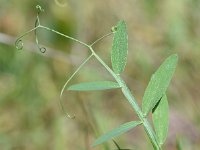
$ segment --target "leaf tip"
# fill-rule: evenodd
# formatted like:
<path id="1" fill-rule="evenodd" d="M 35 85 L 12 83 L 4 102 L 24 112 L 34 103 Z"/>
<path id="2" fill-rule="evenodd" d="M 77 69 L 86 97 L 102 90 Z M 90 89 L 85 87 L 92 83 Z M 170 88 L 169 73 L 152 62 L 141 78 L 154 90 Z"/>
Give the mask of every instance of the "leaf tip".
<path id="1" fill-rule="evenodd" d="M 172 55 L 174 58 L 178 60 L 178 54 L 176 53 Z"/>
<path id="2" fill-rule="evenodd" d="M 176 53 L 174 54 L 173 54 L 170 56 L 168 57 L 173 60 L 175 60 L 173 61 L 177 63 L 178 59 L 178 54 Z"/>

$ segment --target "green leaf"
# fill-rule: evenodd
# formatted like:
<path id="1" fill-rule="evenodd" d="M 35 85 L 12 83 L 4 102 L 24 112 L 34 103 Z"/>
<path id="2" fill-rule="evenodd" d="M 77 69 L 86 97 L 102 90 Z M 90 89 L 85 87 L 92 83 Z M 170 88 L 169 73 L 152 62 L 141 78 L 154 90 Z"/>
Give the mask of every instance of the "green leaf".
<path id="1" fill-rule="evenodd" d="M 116 27 L 114 34 L 113 44 L 112 46 L 111 57 L 112 67 L 115 73 L 119 74 L 120 73 L 124 70 L 127 60 L 128 48 L 128 38 L 126 24 L 124 21 L 119 21 Z"/>
<path id="2" fill-rule="evenodd" d="M 165 94 L 158 103 L 153 110 L 153 116 L 152 114 L 153 122 L 154 126 L 158 140 L 159 144 L 162 145 L 165 141 L 167 137 L 169 121 L 169 109 L 168 104 L 167 97 Z"/>
<path id="3" fill-rule="evenodd" d="M 164 94 L 165 94 L 168 87 L 173 74 L 175 70 L 177 63 L 178 57 L 175 53 L 174 55 L 172 55 L 165 60 L 158 69 L 152 76 L 150 81 L 145 91 L 142 102 L 142 110 L 145 117 L 155 106 Z"/>
<path id="4" fill-rule="evenodd" d="M 116 88 L 120 88 L 119 84 L 115 82 L 109 81 L 97 81 L 95 82 L 88 82 L 77 84 L 71 85 L 68 89 L 68 90 L 81 91 L 88 91 L 101 90 L 112 89 Z"/>
<path id="5" fill-rule="evenodd" d="M 114 129 L 109 132 L 108 132 L 102 136 L 98 138 L 92 146 L 94 147 L 95 146 L 103 143 L 113 138 L 114 137 L 124 133 L 137 126 L 141 124 L 143 122 L 139 121 L 130 121 L 132 122 L 128 122 L 122 125 L 117 128 Z"/>

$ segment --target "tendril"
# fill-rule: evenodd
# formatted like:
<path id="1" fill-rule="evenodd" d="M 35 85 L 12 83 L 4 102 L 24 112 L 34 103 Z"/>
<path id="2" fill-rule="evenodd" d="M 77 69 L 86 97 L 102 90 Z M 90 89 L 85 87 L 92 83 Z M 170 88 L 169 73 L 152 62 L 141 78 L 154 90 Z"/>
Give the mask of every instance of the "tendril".
<path id="1" fill-rule="evenodd" d="M 38 15 L 37 18 L 35 22 L 35 27 L 39 26 L 40 24 Z"/>
<path id="2" fill-rule="evenodd" d="M 71 119 L 75 119 L 76 116 L 74 115 L 72 115 L 66 112 L 63 105 L 61 101 L 61 98 L 60 100 L 60 105 L 63 112 L 66 116 L 67 118 Z"/>
<path id="3" fill-rule="evenodd" d="M 68 115 L 66 116 L 71 119 L 74 119 L 75 117 L 75 115 L 72 116 L 67 113 L 64 108 L 62 103 L 62 99 L 63 93 L 68 84 L 72 79 L 84 65 L 92 58 L 93 54 L 90 54 L 81 64 L 70 77 L 65 83 L 61 91 L 60 96 L 59 102 L 63 112 Z"/>
<path id="4" fill-rule="evenodd" d="M 16 39 L 15 44 L 16 49 L 21 50 L 23 49 L 24 45 L 24 44 L 22 40 L 23 36 L 24 37 L 33 31 L 34 31 L 39 27 L 36 27 L 26 32 L 22 35 Z"/>
<path id="5" fill-rule="evenodd" d="M 37 34 L 37 30 L 35 30 L 35 39 L 37 46 L 41 53 L 45 53 L 46 52 L 46 48 L 45 47 L 41 47 L 39 43 Z M 39 16 L 37 14 L 37 18 L 35 22 L 35 28 L 40 26 Z M 39 5 L 36 6 L 37 9 L 37 6 L 40 7 Z M 38 8 L 40 9 L 42 8 Z M 38 13 L 39 15 L 39 12 Z"/>
<path id="6" fill-rule="evenodd" d="M 117 26 L 113 26 L 111 29 L 111 33 L 112 31 L 113 33 L 117 31 Z"/>
<path id="7" fill-rule="evenodd" d="M 15 46 L 17 50 L 22 50 L 23 49 L 23 45 L 24 45 L 21 39 L 17 39 L 15 42 Z"/>
<path id="8" fill-rule="evenodd" d="M 45 53 L 46 52 L 46 48 L 44 47 L 39 47 L 39 49 L 41 53 Z"/>
<path id="9" fill-rule="evenodd" d="M 100 41 L 109 36 L 113 34 L 113 32 L 109 32 L 111 33 L 108 33 L 104 35 L 96 40 L 91 44 L 90 45 L 91 47 Z"/>
<path id="10" fill-rule="evenodd" d="M 37 5 L 36 8 L 38 12 L 37 11 L 38 16 L 41 12 L 44 12 L 44 9 L 39 5 Z"/>
<path id="11" fill-rule="evenodd" d="M 45 10 L 39 5 L 36 6 L 37 12 L 37 17 L 35 23 L 35 27 L 32 29 L 26 32 L 18 38 L 17 39 L 15 42 L 15 45 L 16 49 L 21 50 L 23 49 L 24 45 L 23 41 L 22 40 L 23 37 L 27 35 L 33 31 L 35 31 L 36 39 L 36 43 L 38 47 L 39 50 L 43 53 L 47 52 L 46 51 L 46 48 L 42 47 L 39 46 L 39 43 L 37 37 L 36 29 L 40 27 L 39 15 L 41 11 L 42 12 Z"/>
<path id="12" fill-rule="evenodd" d="M 46 52 L 46 48 L 42 46 L 40 46 L 38 39 L 36 29 L 35 32 L 35 38 L 36 44 L 41 53 L 45 53 Z"/>

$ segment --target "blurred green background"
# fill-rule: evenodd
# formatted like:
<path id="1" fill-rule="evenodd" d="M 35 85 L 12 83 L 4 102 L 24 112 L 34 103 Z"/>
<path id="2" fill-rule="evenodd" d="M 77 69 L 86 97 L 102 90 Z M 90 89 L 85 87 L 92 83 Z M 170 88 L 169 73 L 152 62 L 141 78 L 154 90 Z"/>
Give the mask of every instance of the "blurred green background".
<path id="1" fill-rule="evenodd" d="M 129 42 L 129 50 L 128 63 L 122 76 L 128 84 L 140 105 L 143 94 L 151 75 L 166 57 L 177 52 L 179 56 L 179 63 L 172 82 L 168 91 L 168 96 L 170 107 L 170 127 L 167 142 L 163 148 L 167 150 L 177 150 L 182 146 L 184 150 L 200 150 L 200 144 L 200 24 L 200 0 L 166 0 L 162 1 L 156 0 L 34 0 L 30 1 L 24 0 L 0 0 L 0 6 L 0 150 L 7 150 L 113 150 L 117 148 L 111 141 L 101 146 L 94 148 L 90 146 L 96 137 L 125 122 L 137 119 L 134 112 L 119 90 L 113 90 L 98 92 L 64 92 L 63 102 L 65 110 L 71 114 L 75 114 L 77 119 L 71 120 L 66 117 L 59 105 L 59 94 L 63 85 L 68 78 L 88 54 L 88 50 L 78 44 L 50 32 L 39 30 L 38 35 L 40 43 L 47 48 L 47 53 L 41 54 L 34 43 L 34 32 L 23 38 L 24 49 L 20 51 L 16 50 L 14 45 L 15 39 L 28 30 L 33 28 L 37 12 L 35 6 L 39 3 L 46 11 L 39 16 L 42 24 L 88 43 L 92 43 L 97 38 L 109 32 L 111 28 L 120 20 L 125 20 L 128 26 Z M 152 146 L 144 132 L 142 126 L 114 139 L 123 148 L 143 150 L 152 150 Z M 91 59 L 89 63 L 80 71 L 70 84 L 86 81 L 113 79 L 95 59 Z M 112 42 L 112 36 L 106 38 L 95 46 L 96 51 L 110 66 L 110 53 Z"/>

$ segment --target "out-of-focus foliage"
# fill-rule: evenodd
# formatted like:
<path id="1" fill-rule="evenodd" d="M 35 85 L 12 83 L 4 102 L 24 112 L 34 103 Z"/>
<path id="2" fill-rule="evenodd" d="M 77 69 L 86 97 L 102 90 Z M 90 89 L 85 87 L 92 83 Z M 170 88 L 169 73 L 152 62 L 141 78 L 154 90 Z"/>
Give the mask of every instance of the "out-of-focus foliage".
<path id="1" fill-rule="evenodd" d="M 165 147 L 169 150 L 175 149 L 176 145 L 176 137 L 180 137 L 187 140 L 187 147 L 192 147 L 193 150 L 199 150 L 200 133 L 199 129 L 200 123 L 200 92 L 199 88 L 200 82 L 200 12 L 200 1 L 196 0 L 169 0 L 165 1 L 151 0 L 128 0 L 124 1 L 108 0 L 35 0 L 31 1 L 23 0 L 0 0 L 0 32 L 13 37 L 17 37 L 34 26 L 36 14 L 35 6 L 39 4 L 46 10 L 41 15 L 41 23 L 54 29 L 77 38 L 87 43 L 91 43 L 103 34 L 110 32 L 111 27 L 116 24 L 119 20 L 126 20 L 129 38 L 129 47 L 128 62 L 125 70 L 122 76 L 130 87 L 138 101 L 141 105 L 141 99 L 151 75 L 163 60 L 170 54 L 175 53 L 179 54 L 179 63 L 173 79 L 167 94 L 168 96 L 170 112 L 170 125 L 168 138 Z M 59 93 L 63 85 L 66 80 L 85 57 L 89 53 L 86 49 L 79 45 L 49 32 L 38 30 L 39 42 L 47 47 L 53 48 L 56 53 L 66 54 L 61 57 L 56 55 L 33 53 L 39 51 L 36 46 L 29 46 L 29 41 L 34 42 L 34 33 L 23 38 L 25 47 L 23 51 L 17 51 L 14 46 L 14 41 L 0 34 L 0 149 L 5 150 L 64 150 L 68 149 L 73 150 L 89 150 L 93 149 L 90 145 L 94 142 L 95 138 L 125 122 L 131 121 L 136 119 L 135 114 L 118 90 L 95 92 L 86 92 L 82 93 L 68 92 L 64 92 L 63 100 L 65 109 L 71 114 L 75 114 L 77 119 L 71 120 L 66 118 L 59 105 Z M 95 61 L 91 59 L 89 65 L 85 66 L 70 84 L 98 80 L 111 80 L 109 74 Z M 145 135 L 142 129 L 138 129 L 130 132 L 115 139 L 122 148 L 143 149 L 151 149 L 151 145 L 144 141 Z M 108 37 L 103 41 L 95 46 L 97 52 L 111 67 L 110 57 L 110 53 L 112 45 L 112 37 Z M 116 148 L 112 142 L 105 145 L 94 148 L 97 150 L 107 150 Z"/>

